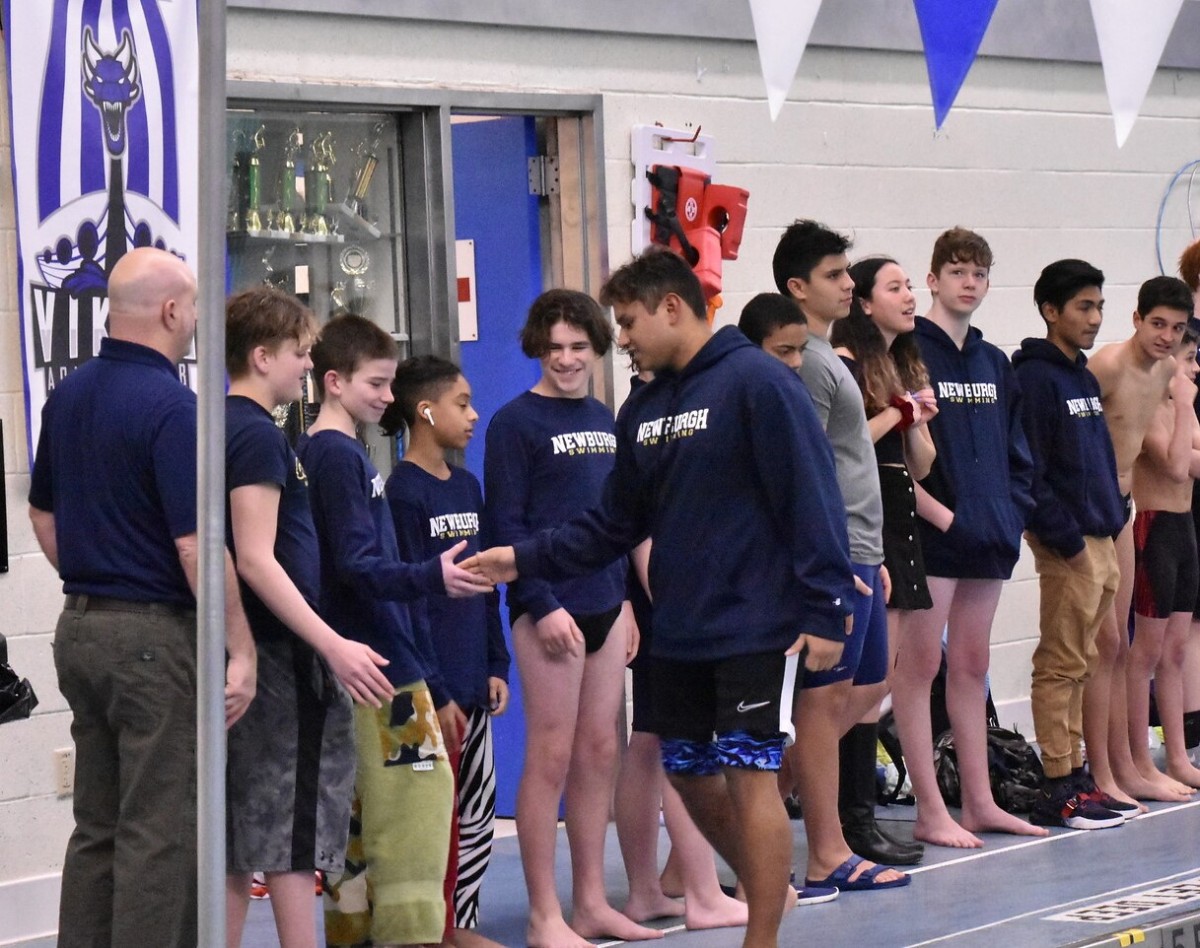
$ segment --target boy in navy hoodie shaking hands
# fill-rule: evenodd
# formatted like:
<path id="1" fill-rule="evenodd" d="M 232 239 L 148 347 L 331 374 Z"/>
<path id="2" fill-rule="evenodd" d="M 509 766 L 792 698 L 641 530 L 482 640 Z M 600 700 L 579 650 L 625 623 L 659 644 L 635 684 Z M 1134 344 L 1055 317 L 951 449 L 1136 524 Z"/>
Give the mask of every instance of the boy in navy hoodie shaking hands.
<path id="1" fill-rule="evenodd" d="M 664 768 L 701 831 L 735 870 L 746 891 L 749 917 L 744 946 L 774 946 L 787 897 L 792 835 L 774 777 L 791 732 L 792 700 L 798 661 L 814 672 L 836 666 L 848 628 L 854 589 L 845 521 L 830 449 L 804 385 L 790 369 L 759 350 L 731 326 L 712 334 L 700 283 L 686 262 L 670 251 L 651 249 L 614 272 L 602 290 L 601 300 L 614 308 L 621 347 L 656 377 L 629 397 L 617 418 L 615 463 L 599 506 L 552 530 L 544 531 L 512 547 L 491 548 L 463 564 L 502 582 L 523 575 L 552 579 L 593 571 L 652 536 L 649 577 L 653 606 L 653 654 L 661 660 L 652 703 L 653 731 L 661 737 Z"/>

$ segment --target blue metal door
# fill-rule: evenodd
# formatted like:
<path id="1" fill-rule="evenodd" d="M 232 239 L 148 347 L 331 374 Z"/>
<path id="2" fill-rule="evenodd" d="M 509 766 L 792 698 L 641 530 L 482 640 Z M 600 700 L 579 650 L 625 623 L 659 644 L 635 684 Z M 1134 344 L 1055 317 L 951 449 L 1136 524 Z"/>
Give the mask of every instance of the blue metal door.
<path id="1" fill-rule="evenodd" d="M 535 118 L 515 115 L 455 123 L 452 132 L 453 173 L 456 238 L 474 240 L 479 340 L 461 343 L 461 366 L 474 391 L 474 404 L 481 418 L 465 455 L 468 468 L 483 480 L 484 432 L 495 410 L 538 381 L 539 365 L 523 356 L 517 339 L 530 304 L 543 288 L 538 199 L 529 193 L 527 159 L 537 154 Z M 517 789 L 523 767 L 525 735 L 520 685 L 514 660 L 510 676 L 512 697 L 507 713 L 493 720 L 497 777 L 497 816 L 514 816 Z M 501 609 L 511 654 L 512 645 L 506 610 Z"/>

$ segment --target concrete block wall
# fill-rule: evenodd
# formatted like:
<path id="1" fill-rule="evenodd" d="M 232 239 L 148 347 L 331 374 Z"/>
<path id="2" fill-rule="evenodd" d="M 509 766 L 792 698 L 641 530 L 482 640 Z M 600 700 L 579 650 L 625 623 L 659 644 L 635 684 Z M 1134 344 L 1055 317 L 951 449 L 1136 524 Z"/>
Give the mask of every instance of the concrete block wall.
<path id="1" fill-rule="evenodd" d="M 0 415 L 4 436 L 4 484 L 8 520 L 9 572 L 0 574 L 0 630 L 8 639 L 10 664 L 33 684 L 40 703 L 29 720 L 0 725 L 0 889 L 0 946 L 53 932 L 56 927 L 59 873 L 71 825 L 71 799 L 56 797 L 53 750 L 71 746 L 70 715 L 58 690 L 51 651 L 52 631 L 62 604 L 61 587 L 56 574 L 39 550 L 28 520 L 29 467 L 17 298 L 17 261 L 14 205 L 12 192 L 9 102 L 4 46 L 0 43 Z"/>
<path id="2" fill-rule="evenodd" d="M 935 133 L 923 58 L 915 53 L 813 48 L 807 52 L 778 123 L 770 123 L 754 44 L 742 41 L 608 35 L 237 9 L 229 13 L 229 78 L 393 89 L 397 107 L 411 88 L 601 94 L 609 261 L 615 266 L 628 257 L 631 222 L 629 132 L 631 124 L 698 125 L 716 138 L 720 179 L 751 190 L 749 218 L 739 261 L 726 262 L 723 321 L 733 320 L 752 294 L 772 287 L 770 257 L 780 232 L 793 218 L 810 215 L 855 235 L 855 255 L 885 252 L 898 258 L 921 288 L 933 239 L 946 227 L 960 223 L 983 232 L 997 253 L 992 292 L 976 320 L 989 339 L 1011 351 L 1023 336 L 1042 333 L 1031 299 L 1031 287 L 1042 265 L 1062 256 L 1083 256 L 1106 271 L 1109 320 L 1100 342 L 1124 337 L 1139 282 L 1157 272 L 1154 249 L 1158 202 L 1175 169 L 1199 156 L 1200 73 L 1160 70 L 1126 148 L 1117 151 L 1098 65 L 989 59 L 978 60 L 943 130 Z M 0 416 L 4 423 L 12 569 L 0 578 L 0 622 L 12 641 L 12 661 L 36 683 L 42 703 L 33 721 L 0 728 L 0 946 L 35 933 L 28 926 L 53 915 L 27 898 L 58 870 L 70 824 L 69 803 L 53 797 L 52 750 L 69 743 L 67 714 L 55 689 L 49 642 L 60 599 L 56 577 L 38 552 L 27 525 L 28 469 L 15 293 L 15 253 L 6 115 L 0 112 L 0 357 Z M 1024 557 L 1004 591 L 993 633 L 993 682 L 1003 721 L 1028 728 L 1028 668 L 1037 626 L 1037 591 L 1030 558 Z M 1185 205 L 1178 194 L 1168 208 L 1164 243 L 1172 260 L 1190 237 Z"/>

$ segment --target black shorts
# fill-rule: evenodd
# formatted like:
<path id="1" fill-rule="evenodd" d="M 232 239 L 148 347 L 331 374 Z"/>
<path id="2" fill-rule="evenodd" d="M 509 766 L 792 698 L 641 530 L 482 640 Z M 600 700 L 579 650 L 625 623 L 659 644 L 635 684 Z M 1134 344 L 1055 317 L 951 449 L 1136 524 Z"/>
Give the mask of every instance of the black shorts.
<path id="1" fill-rule="evenodd" d="M 1200 576 L 1195 529 L 1190 514 L 1150 510 L 1137 512 L 1134 523 L 1135 567 L 1133 607 L 1137 614 L 1149 618 L 1167 618 L 1174 612 L 1192 613 L 1196 605 Z"/>
<path id="2" fill-rule="evenodd" d="M 880 465 L 879 472 L 884 517 L 883 532 L 884 563 L 889 573 L 892 585 L 892 595 L 887 608 L 905 610 L 920 610 L 932 608 L 932 601 L 927 585 L 924 559 L 916 522 L 916 504 L 912 478 L 906 468 L 886 465 Z"/>
<path id="3" fill-rule="evenodd" d="M 798 661 L 798 656 L 785 656 L 781 650 L 710 661 L 689 662 L 658 658 L 651 662 L 648 672 L 652 677 L 651 717 L 652 731 L 662 738 L 704 743 L 712 741 L 714 737 L 743 732 L 762 737 L 786 736 L 789 741 L 794 739 L 792 718 Z"/>
<path id="4" fill-rule="evenodd" d="M 657 666 L 660 660 L 650 654 L 651 642 L 650 635 L 639 626 L 641 632 L 638 653 L 630 664 L 632 695 L 631 699 L 632 707 L 631 731 L 656 734 L 658 730 L 654 724 L 653 701 L 655 683 L 660 675 Z"/>
<path id="5" fill-rule="evenodd" d="M 1197 539 L 1198 550 L 1200 547 L 1200 489 L 1194 486 L 1193 493 L 1192 514 L 1194 529 Z M 1193 613 L 1196 618 L 1200 620 L 1200 589 L 1198 589 L 1197 602 L 1194 608 Z M 1198 570 L 1198 577 L 1200 577 L 1200 570 Z"/>
<path id="6" fill-rule="evenodd" d="M 640 635 L 638 652 L 628 666 L 631 673 L 632 703 L 631 731 L 655 734 L 658 730 L 653 726 L 652 700 L 654 683 L 657 673 L 654 667 L 658 660 L 651 655 L 652 643 L 652 610 L 650 602 L 635 579 L 628 584 L 627 594 Z"/>
<path id="7" fill-rule="evenodd" d="M 593 654 L 603 647 L 612 628 L 621 611 L 621 604 L 600 613 L 578 614 L 568 612 L 583 635 L 585 647 L 585 654 Z M 523 605 L 513 604 L 510 608 L 510 628 L 522 616 L 529 612 Z"/>

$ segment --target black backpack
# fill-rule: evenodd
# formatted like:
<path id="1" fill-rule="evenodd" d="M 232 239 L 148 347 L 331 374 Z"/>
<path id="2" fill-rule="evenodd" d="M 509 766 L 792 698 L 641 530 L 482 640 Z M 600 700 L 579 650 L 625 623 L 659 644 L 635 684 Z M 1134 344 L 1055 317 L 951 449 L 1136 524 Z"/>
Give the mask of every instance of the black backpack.
<path id="1" fill-rule="evenodd" d="M 1013 813 L 1028 813 L 1041 787 L 1044 775 L 1040 759 L 1020 732 L 999 727 L 997 712 L 989 690 L 986 696 L 989 770 L 993 796 L 1000 808 Z M 941 665 L 931 688 L 931 721 L 933 733 L 939 735 L 934 743 L 934 764 L 940 791 L 948 806 L 961 806 L 961 796 L 957 762 L 945 699 L 947 665 L 944 652 Z M 878 802 L 882 805 L 911 802 L 911 796 L 900 797 L 907 774 L 903 753 L 893 715 L 889 710 L 879 721 L 878 740 L 897 771 L 895 782 L 886 778 L 879 787 Z"/>
<path id="2" fill-rule="evenodd" d="M 995 724 L 989 724 L 987 739 L 989 774 L 993 798 L 1002 809 L 1015 814 L 1029 813 L 1040 791 L 1044 777 L 1042 765 L 1036 753 L 1019 732 L 1002 728 Z M 945 731 L 934 744 L 935 773 L 942 796 L 948 806 L 961 806 L 961 794 L 955 749 L 951 731 Z"/>

